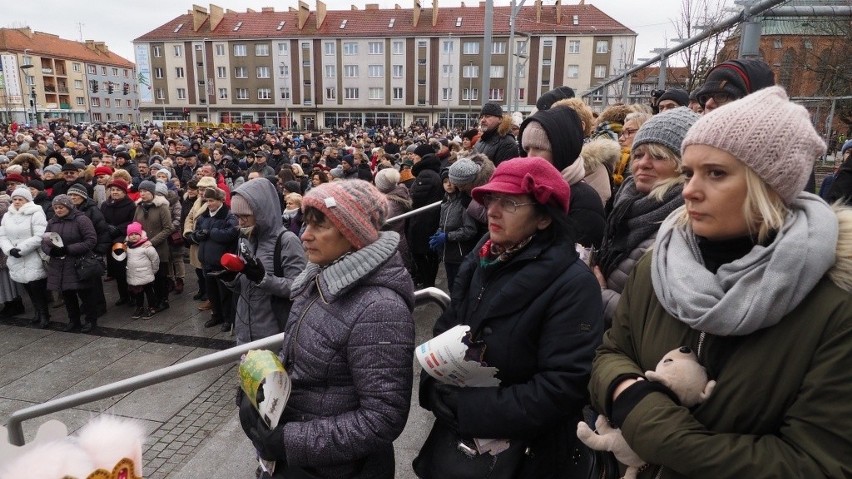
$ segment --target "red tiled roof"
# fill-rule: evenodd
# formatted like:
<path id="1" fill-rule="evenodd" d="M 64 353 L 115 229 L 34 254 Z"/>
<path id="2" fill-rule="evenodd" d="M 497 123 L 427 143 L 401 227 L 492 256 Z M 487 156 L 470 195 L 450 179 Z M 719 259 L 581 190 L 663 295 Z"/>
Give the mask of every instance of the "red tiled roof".
<path id="1" fill-rule="evenodd" d="M 134 64 L 128 60 L 112 52 L 106 53 L 88 48 L 84 43 L 63 39 L 55 35 L 41 32 L 32 32 L 32 38 L 20 29 L 10 28 L 0 28 L 0 51 L 20 51 L 29 50 L 34 56 L 43 56 L 73 60 L 127 68 L 135 68 Z"/>
<path id="2" fill-rule="evenodd" d="M 168 41 L 206 38 L 213 39 L 233 39 L 311 37 L 370 37 L 423 35 L 428 36 L 481 36 L 484 29 L 484 6 L 440 7 L 436 26 L 432 27 L 432 8 L 422 8 L 417 28 L 413 26 L 413 9 L 329 10 L 321 27 L 316 27 L 316 11 L 311 11 L 303 29 L 298 31 L 298 11 L 239 12 L 225 11 L 224 18 L 211 33 L 209 19 L 204 21 L 198 31 L 192 31 L 193 17 L 188 12 L 135 39 L 136 42 Z M 561 25 L 556 23 L 556 6 L 542 6 L 541 21 L 537 23 L 535 6 L 525 6 L 520 10 L 516 23 L 516 33 L 579 35 L 636 35 L 633 31 L 613 19 L 592 5 L 562 5 Z M 494 6 L 493 35 L 504 36 L 509 35 L 509 19 L 511 8 Z M 578 25 L 573 25 L 573 15 L 578 15 Z M 286 22 L 281 30 L 276 30 L 281 21 Z M 388 27 L 391 18 L 395 19 L 393 28 Z M 238 22 L 243 22 L 239 29 L 233 31 Z M 461 26 L 456 27 L 458 17 L 462 19 Z M 345 28 L 339 28 L 343 20 L 347 21 Z M 173 30 L 183 25 L 177 33 Z"/>

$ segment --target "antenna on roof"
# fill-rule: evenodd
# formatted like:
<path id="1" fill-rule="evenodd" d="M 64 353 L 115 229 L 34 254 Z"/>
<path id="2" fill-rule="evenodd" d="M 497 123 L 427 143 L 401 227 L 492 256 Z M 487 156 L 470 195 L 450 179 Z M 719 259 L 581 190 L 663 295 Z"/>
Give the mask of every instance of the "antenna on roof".
<path id="1" fill-rule="evenodd" d="M 85 23 L 79 22 L 77 24 L 79 36 L 79 42 L 82 43 L 83 41 L 83 36 L 82 29 Z"/>

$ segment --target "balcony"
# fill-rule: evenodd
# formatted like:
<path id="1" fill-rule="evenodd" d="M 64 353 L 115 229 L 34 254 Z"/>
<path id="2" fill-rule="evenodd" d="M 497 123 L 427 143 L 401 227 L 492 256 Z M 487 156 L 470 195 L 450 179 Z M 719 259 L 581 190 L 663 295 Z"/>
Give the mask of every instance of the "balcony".
<path id="1" fill-rule="evenodd" d="M 42 74 L 52 75 L 53 73 L 53 69 L 51 68 L 42 68 L 41 70 Z"/>
<path id="2" fill-rule="evenodd" d="M 68 103 L 60 103 L 60 109 L 69 110 L 71 109 L 71 105 Z"/>

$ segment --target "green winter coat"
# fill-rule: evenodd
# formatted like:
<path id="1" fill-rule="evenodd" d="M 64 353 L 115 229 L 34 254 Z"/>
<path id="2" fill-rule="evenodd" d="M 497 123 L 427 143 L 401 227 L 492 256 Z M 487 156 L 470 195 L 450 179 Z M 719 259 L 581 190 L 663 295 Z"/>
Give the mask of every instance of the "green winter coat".
<path id="1" fill-rule="evenodd" d="M 640 478 L 793 478 L 852 477 L 852 296 L 825 277 L 794 310 L 776 325 L 745 336 L 720 337 L 705 335 L 698 355 L 717 385 L 708 400 L 691 411 L 678 405 L 662 393 L 650 393 L 635 406 L 622 425 L 622 433 L 633 450 L 648 463 L 665 465 L 659 477 L 657 465 L 645 469 Z M 699 350 L 700 331 L 693 330 L 667 313 L 653 291 L 650 268 L 652 253 L 647 253 L 637 265 L 627 283 L 610 330 L 606 334 L 594 360 L 590 389 L 595 409 L 605 412 L 611 383 L 620 375 L 654 370 L 664 353 L 683 345 Z"/>

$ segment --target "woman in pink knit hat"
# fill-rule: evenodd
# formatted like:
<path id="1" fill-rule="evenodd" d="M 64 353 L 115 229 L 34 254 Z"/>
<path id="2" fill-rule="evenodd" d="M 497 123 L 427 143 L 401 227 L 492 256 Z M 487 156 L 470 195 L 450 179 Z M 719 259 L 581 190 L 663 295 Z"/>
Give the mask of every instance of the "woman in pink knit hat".
<path id="1" fill-rule="evenodd" d="M 649 465 L 640 469 L 639 478 L 800 477 L 852 477 L 852 380 L 852 347 L 852 210 L 831 207 L 817 196 L 803 191 L 815 159 L 826 152 L 826 145 L 814 129 L 806 109 L 789 101 L 782 87 L 769 87 L 722 106 L 698 120 L 686 135 L 682 147 L 685 205 L 671 213 L 660 227 L 653 249 L 638 262 L 625 288 L 612 325 L 596 355 L 590 387 L 593 404 L 609 418 L 635 453 Z M 673 349 L 694 353 L 716 386 L 702 404 L 684 406 L 669 384 L 645 380 L 645 371 L 654 370 L 661 358 Z"/>

